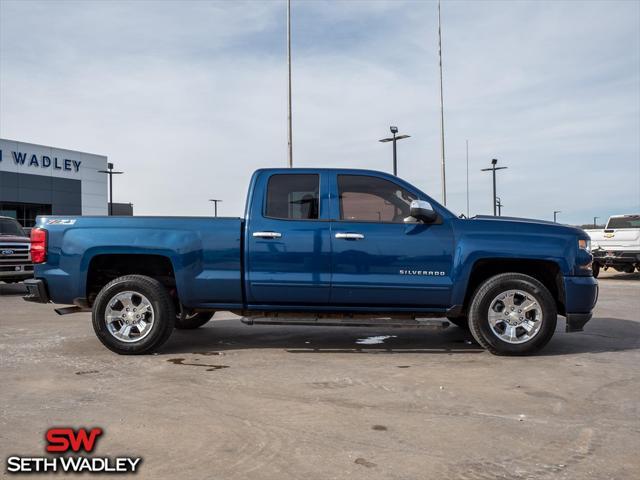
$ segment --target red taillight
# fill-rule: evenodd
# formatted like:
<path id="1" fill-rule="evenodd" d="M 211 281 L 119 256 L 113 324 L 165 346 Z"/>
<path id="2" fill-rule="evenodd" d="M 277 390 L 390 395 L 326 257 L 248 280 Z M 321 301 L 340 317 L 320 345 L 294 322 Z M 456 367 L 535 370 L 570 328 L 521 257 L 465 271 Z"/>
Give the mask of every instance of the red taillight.
<path id="1" fill-rule="evenodd" d="M 43 229 L 37 228 L 33 228 L 30 235 L 31 245 L 30 251 L 33 264 L 38 264 L 46 262 L 47 252 L 47 231 Z"/>

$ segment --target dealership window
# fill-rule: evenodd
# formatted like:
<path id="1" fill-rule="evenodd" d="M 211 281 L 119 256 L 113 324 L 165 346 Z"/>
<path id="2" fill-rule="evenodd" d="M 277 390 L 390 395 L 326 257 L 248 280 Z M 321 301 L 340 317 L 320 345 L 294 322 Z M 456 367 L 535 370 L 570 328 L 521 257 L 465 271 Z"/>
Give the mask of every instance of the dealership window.
<path id="1" fill-rule="evenodd" d="M 415 196 L 393 182 L 377 177 L 361 175 L 338 175 L 338 183 L 340 202 L 340 220 L 356 221 L 402 223 L 406 217 L 410 216 L 410 207 L 411 201 L 416 200 Z"/>
<path id="2" fill-rule="evenodd" d="M 266 213 L 267 217 L 295 220 L 319 219 L 319 175 L 313 174 L 277 174 L 271 176 L 268 182 L 267 192 Z"/>
<path id="3" fill-rule="evenodd" d="M 0 202 L 0 216 L 4 216 L 14 218 L 25 228 L 32 228 L 35 224 L 35 220 L 38 215 L 51 215 L 52 211 L 52 206 L 48 204 L 10 203 Z"/>

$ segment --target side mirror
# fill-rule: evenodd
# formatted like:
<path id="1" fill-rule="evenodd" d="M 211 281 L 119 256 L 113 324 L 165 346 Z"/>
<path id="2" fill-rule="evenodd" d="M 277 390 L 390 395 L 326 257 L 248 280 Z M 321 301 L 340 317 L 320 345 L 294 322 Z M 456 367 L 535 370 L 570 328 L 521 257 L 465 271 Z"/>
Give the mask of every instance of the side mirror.
<path id="1" fill-rule="evenodd" d="M 421 200 L 413 200 L 410 205 L 410 217 L 404 221 L 406 222 L 412 218 L 421 221 L 425 223 L 432 223 L 436 221 L 438 217 L 436 212 L 432 208 L 428 201 Z"/>

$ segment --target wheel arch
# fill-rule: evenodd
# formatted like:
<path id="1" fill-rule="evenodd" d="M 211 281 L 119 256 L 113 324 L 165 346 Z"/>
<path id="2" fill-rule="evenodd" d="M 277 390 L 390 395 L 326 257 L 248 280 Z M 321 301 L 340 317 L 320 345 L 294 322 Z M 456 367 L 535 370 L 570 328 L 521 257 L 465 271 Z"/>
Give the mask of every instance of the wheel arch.
<path id="1" fill-rule="evenodd" d="M 508 273 L 519 273 L 531 276 L 542 283 L 550 292 L 556 303 L 558 314 L 565 315 L 564 287 L 561 268 L 559 264 L 551 260 L 500 258 L 483 258 L 475 261 L 471 269 L 463 302 L 463 311 L 467 312 L 474 294 L 477 289 L 485 280 L 499 274 Z"/>
<path id="2" fill-rule="evenodd" d="M 174 298 L 178 298 L 175 270 L 172 260 L 169 256 L 159 254 L 133 253 L 101 253 L 94 256 L 88 261 L 86 280 L 86 299 L 89 306 L 93 304 L 98 293 L 106 284 L 118 277 L 135 274 L 148 276 L 157 280 L 167 288 Z"/>

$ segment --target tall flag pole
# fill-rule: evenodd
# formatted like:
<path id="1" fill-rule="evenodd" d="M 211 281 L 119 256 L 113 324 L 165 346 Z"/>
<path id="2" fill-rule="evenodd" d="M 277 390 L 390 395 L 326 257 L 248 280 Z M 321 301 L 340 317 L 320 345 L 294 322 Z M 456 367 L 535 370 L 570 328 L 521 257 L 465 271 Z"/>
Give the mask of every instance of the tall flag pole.
<path id="1" fill-rule="evenodd" d="M 442 52 L 441 29 L 441 9 L 440 0 L 438 2 L 438 29 L 439 51 L 440 88 L 440 113 L 441 149 L 441 170 L 442 192 L 442 200 L 445 207 L 447 202 L 446 197 L 446 179 L 445 156 L 444 129 L 443 93 L 443 84 L 442 61 Z"/>
<path id="2" fill-rule="evenodd" d="M 291 0 L 287 0 L 287 52 L 288 74 L 288 164 L 289 168 L 293 168 L 292 139 L 292 85 L 291 62 Z"/>

